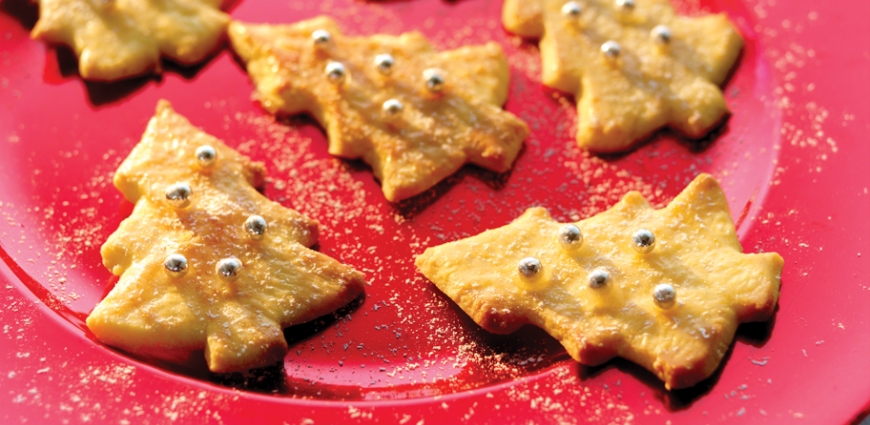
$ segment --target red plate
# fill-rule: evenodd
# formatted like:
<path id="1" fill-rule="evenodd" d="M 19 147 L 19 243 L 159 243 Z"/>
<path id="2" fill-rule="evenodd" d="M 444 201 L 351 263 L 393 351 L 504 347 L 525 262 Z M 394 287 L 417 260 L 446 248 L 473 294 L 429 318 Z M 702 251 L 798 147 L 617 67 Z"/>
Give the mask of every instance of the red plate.
<path id="1" fill-rule="evenodd" d="M 365 165 L 328 156 L 323 131 L 306 118 L 275 121 L 250 100 L 251 81 L 226 50 L 198 69 L 169 68 L 162 79 L 147 78 L 111 84 L 83 83 L 70 54 L 28 39 L 36 10 L 23 0 L 4 0 L 0 17 L 0 249 L 0 316 L 0 420 L 4 423 L 152 423 L 179 422 L 307 424 L 364 422 L 397 423 L 705 423 L 714 422 L 849 423 L 867 412 L 870 395 L 870 275 L 868 170 L 870 118 L 870 39 L 868 2 L 678 0 L 681 12 L 725 11 L 747 38 L 745 52 L 725 91 L 734 115 L 713 139 L 692 143 L 665 132 L 625 156 L 600 158 L 581 152 L 572 140 L 576 114 L 571 99 L 542 88 L 537 48 L 505 33 L 500 24 L 501 0 L 448 2 L 440 0 L 369 3 L 351 0 L 266 2 L 242 1 L 231 13 L 239 20 L 280 23 L 330 13 L 352 34 L 421 30 L 443 49 L 495 39 L 504 46 L 512 68 L 512 91 L 506 108 L 529 122 L 533 132 L 511 174 L 496 175 L 469 166 L 418 199 L 395 206 L 387 203 Z M 529 206 L 544 205 L 560 220 L 584 218 L 612 205 L 628 190 L 642 190 L 655 204 L 664 205 L 699 172 L 713 173 L 724 186 L 746 251 L 778 251 L 786 260 L 779 309 L 771 323 L 744 325 L 718 373 L 692 389 L 669 392 L 650 373 L 619 359 L 594 369 L 571 362 L 557 342 L 538 329 L 526 328 L 511 336 L 493 336 L 482 330 L 414 270 L 412 257 L 426 247 L 506 224 Z M 159 98 L 167 98 L 196 125 L 265 164 L 271 177 L 265 195 L 324 223 L 320 250 L 367 272 L 367 297 L 339 314 L 287 330 L 291 348 L 284 365 L 241 376 L 210 376 L 199 359 L 180 367 L 150 364 L 94 342 L 82 321 L 114 280 L 101 264 L 98 247 L 132 209 L 111 185 L 111 173 L 137 142 Z"/>

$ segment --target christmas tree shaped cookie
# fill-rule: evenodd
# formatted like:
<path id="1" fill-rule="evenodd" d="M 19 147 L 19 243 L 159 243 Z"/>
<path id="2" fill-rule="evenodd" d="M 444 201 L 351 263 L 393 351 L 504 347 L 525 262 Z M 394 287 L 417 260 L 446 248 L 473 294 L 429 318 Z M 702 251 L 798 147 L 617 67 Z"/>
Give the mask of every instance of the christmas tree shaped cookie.
<path id="1" fill-rule="evenodd" d="M 600 214 L 572 224 L 557 224 L 543 208 L 531 208 L 511 224 L 462 240 L 427 249 L 416 261 L 419 270 L 485 329 L 497 333 L 510 333 L 527 322 L 540 327 L 559 340 L 574 359 L 589 366 L 600 364 L 617 355 L 628 359 L 654 372 L 669 389 L 689 387 L 713 374 L 730 345 L 739 323 L 769 320 L 777 303 L 783 259 L 776 253 L 743 254 L 736 236 L 725 197 L 716 181 L 708 175 L 700 175 L 664 209 L 653 210 L 637 191 L 627 194 L 617 205 Z"/>
<path id="2" fill-rule="evenodd" d="M 723 83 L 742 49 L 742 38 L 724 15 L 693 17 L 676 16 L 669 0 L 504 0 L 503 23 L 508 30 L 525 37 L 539 38 L 543 67 L 542 78 L 545 85 L 575 95 L 579 118 L 576 138 L 579 145 L 592 151 L 605 153 L 624 151 L 662 126 L 669 126 L 693 138 L 703 137 L 726 116 L 728 110 L 718 85 Z"/>
<path id="3" fill-rule="evenodd" d="M 365 281 L 359 272 L 309 248 L 318 240 L 318 223 L 265 198 L 254 188 L 263 183 L 263 165 L 253 162 L 190 124 L 185 118 L 175 113 L 167 101 L 161 101 L 141 140 L 115 174 L 114 184 L 135 207 L 133 212 L 108 239 L 101 249 L 104 265 L 121 279 L 87 319 L 87 326 L 101 342 L 141 355 L 169 358 L 204 349 L 209 368 L 216 372 L 238 371 L 270 364 L 282 359 L 288 348 L 281 328 L 315 319 L 347 304 L 363 292 Z"/>
<path id="4" fill-rule="evenodd" d="M 507 95 L 509 72 L 503 52 L 496 43 L 437 52 L 420 33 L 415 32 L 394 36 L 351 37 L 343 35 L 331 18 L 319 17 L 290 25 L 255 25 L 233 22 L 228 31 L 233 48 L 247 65 L 247 69 L 256 85 L 256 95 L 265 109 L 274 114 L 311 113 L 327 131 L 330 154 L 346 158 L 361 158 L 371 165 L 387 199 L 394 202 L 419 194 L 457 171 L 466 161 L 500 173 L 510 169 L 528 133 L 528 127 L 515 116 L 501 109 Z"/>
<path id="5" fill-rule="evenodd" d="M 48 42 L 66 45 L 73 49 L 79 59 L 79 72 L 84 79 L 95 80 L 115 80 L 160 70 L 160 56 L 165 56 L 183 65 L 191 65 L 202 60 L 219 46 L 229 20 L 229 16 L 220 11 L 221 0 L 39 0 L 40 16 L 32 32 L 32 37 Z"/>

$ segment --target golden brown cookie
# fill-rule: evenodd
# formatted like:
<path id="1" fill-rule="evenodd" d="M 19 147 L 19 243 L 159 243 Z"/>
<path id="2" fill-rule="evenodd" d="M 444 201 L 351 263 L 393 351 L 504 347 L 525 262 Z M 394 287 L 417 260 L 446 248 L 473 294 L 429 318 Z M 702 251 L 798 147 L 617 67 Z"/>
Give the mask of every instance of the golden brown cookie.
<path id="1" fill-rule="evenodd" d="M 263 183 L 263 166 L 248 159 L 197 128 L 171 108 L 169 102 L 161 101 L 141 140 L 115 174 L 114 184 L 135 207 L 131 216 L 123 221 L 101 249 L 104 265 L 121 278 L 105 299 L 97 305 L 86 321 L 89 328 L 101 342 L 146 356 L 177 358 L 192 351 L 204 349 L 209 368 L 215 372 L 239 371 L 270 364 L 282 359 L 288 348 L 281 328 L 315 319 L 347 304 L 363 292 L 365 282 L 361 273 L 309 248 L 318 241 L 318 223 L 265 198 L 254 187 Z"/>
<path id="2" fill-rule="evenodd" d="M 371 166 L 388 200 L 395 202 L 421 193 L 456 171 L 467 162 L 498 172 L 509 170 L 528 134 L 527 125 L 501 108 L 507 97 L 509 72 L 504 54 L 496 43 L 439 52 L 419 33 L 413 32 L 395 36 L 348 37 L 326 16 L 288 25 L 256 25 L 232 22 L 228 31 L 234 49 L 247 65 L 247 70 L 256 85 L 256 96 L 267 111 L 276 114 L 311 113 L 327 131 L 330 154 L 346 158 L 361 158 Z"/>
<path id="3" fill-rule="evenodd" d="M 539 38 L 543 67 L 542 78 L 545 85 L 575 95 L 579 117 L 577 135 L 577 144 L 592 151 L 604 153 L 624 151 L 663 126 L 672 127 L 693 138 L 703 137 L 723 119 L 728 112 L 720 87 L 736 61 L 742 46 L 742 38 L 724 14 L 695 17 L 676 16 L 669 0 L 504 0 L 503 23 L 508 30 L 524 37 Z"/>
<path id="4" fill-rule="evenodd" d="M 769 320 L 777 303 L 783 259 L 776 253 L 743 254 L 732 223 L 727 202 L 716 180 L 702 173 L 664 209 L 654 210 L 638 192 L 630 192 L 610 210 L 573 224 L 556 223 L 542 207 L 529 209 L 513 223 L 469 238 L 426 249 L 416 260 L 417 267 L 480 325 L 493 333 L 509 333 L 528 323 L 541 327 L 561 342 L 571 356 L 583 364 L 598 365 L 618 355 L 637 363 L 658 375 L 668 389 L 689 387 L 712 375 L 723 358 L 740 323 Z"/>
<path id="5" fill-rule="evenodd" d="M 31 34 L 33 38 L 48 42 L 66 45 L 73 49 L 79 59 L 79 71 L 83 79 L 110 81 L 139 75 L 153 71 L 160 72 L 160 57 L 165 56 L 183 65 L 191 65 L 202 60 L 219 46 L 229 21 L 229 16 L 219 10 L 222 0 L 40 0 L 39 18 Z"/>

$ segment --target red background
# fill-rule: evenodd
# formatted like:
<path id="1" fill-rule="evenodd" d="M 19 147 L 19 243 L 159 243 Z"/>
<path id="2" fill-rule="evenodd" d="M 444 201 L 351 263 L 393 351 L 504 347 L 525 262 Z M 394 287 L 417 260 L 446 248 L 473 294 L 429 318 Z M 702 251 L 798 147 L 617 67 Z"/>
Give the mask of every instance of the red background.
<path id="1" fill-rule="evenodd" d="M 71 54 L 28 39 L 36 8 L 21 0 L 0 1 L 0 314 L 0 420 L 5 423 L 95 423 L 240 422 L 255 419 L 259 423 L 536 423 L 719 423 L 848 423 L 867 411 L 870 398 L 870 283 L 868 131 L 870 127 L 870 6 L 867 2 L 676 0 L 681 13 L 726 12 L 747 39 L 741 61 L 724 90 L 734 115 L 714 138 L 690 142 L 664 131 L 628 155 L 601 158 L 580 151 L 573 140 L 576 117 L 572 99 L 541 87 L 538 49 L 501 29 L 499 0 L 325 1 L 239 2 L 230 9 L 233 19 L 254 22 L 291 22 L 328 12 L 351 34 L 421 30 L 441 49 L 494 40 L 504 47 L 512 69 L 511 95 L 505 108 L 527 121 L 533 130 L 512 172 L 501 176 L 469 166 L 418 198 L 396 205 L 387 203 L 365 164 L 329 157 L 323 132 L 307 118 L 273 120 L 249 99 L 253 85 L 227 49 L 194 70 L 167 65 L 164 76 L 107 84 L 82 82 Z M 543 205 L 560 221 L 584 218 L 614 204 L 627 190 L 640 190 L 656 205 L 666 205 L 699 171 L 713 173 L 725 188 L 745 251 L 778 251 L 786 260 L 779 308 L 772 322 L 743 326 L 717 375 L 689 390 L 669 392 L 650 373 L 620 359 L 594 369 L 571 362 L 557 342 L 538 329 L 526 328 L 511 336 L 494 336 L 483 331 L 413 268 L 413 256 L 428 247 L 506 224 L 530 206 Z M 100 263 L 99 246 L 132 208 L 111 185 L 111 173 L 138 140 L 161 97 L 198 126 L 266 165 L 270 178 L 264 194 L 323 223 L 320 250 L 367 273 L 367 297 L 334 316 L 286 330 L 292 348 L 283 365 L 244 376 L 210 376 L 199 358 L 179 367 L 141 361 L 92 341 L 82 321 L 114 280 Z"/>

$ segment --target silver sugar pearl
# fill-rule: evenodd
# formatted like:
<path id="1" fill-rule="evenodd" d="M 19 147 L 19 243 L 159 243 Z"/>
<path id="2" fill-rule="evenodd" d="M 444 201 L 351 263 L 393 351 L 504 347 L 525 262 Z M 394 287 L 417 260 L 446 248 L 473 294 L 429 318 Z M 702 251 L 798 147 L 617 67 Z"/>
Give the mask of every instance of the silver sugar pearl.
<path id="1" fill-rule="evenodd" d="M 238 277 L 242 268 L 242 264 L 240 260 L 234 257 L 228 257 L 230 258 L 221 259 L 216 266 L 216 271 L 221 278 L 229 282 L 235 281 Z"/>
<path id="2" fill-rule="evenodd" d="M 381 72 L 386 74 L 390 72 L 395 64 L 395 60 L 393 56 L 389 54 L 380 54 L 375 57 L 374 63 L 377 69 Z"/>
<path id="3" fill-rule="evenodd" d="M 663 309 L 669 309 L 675 304 L 676 300 L 676 294 L 675 290 L 673 286 L 669 284 L 659 284 L 654 288 L 653 297 L 657 305 Z"/>
<path id="4" fill-rule="evenodd" d="M 672 38 L 672 31 L 668 26 L 664 25 L 658 25 L 652 29 L 651 32 L 652 37 L 658 42 L 662 44 L 666 44 L 670 42 Z"/>
<path id="5" fill-rule="evenodd" d="M 445 73 L 443 70 L 436 68 L 430 68 L 423 71 L 423 77 L 425 81 L 426 87 L 430 92 L 438 92 L 442 91 L 446 82 L 446 78 Z"/>
<path id="6" fill-rule="evenodd" d="M 582 13 L 582 9 L 579 3 L 575 1 L 569 1 L 562 6 L 561 11 L 562 14 L 569 17 L 577 17 Z"/>
<path id="7" fill-rule="evenodd" d="M 217 154 L 216 150 L 212 146 L 204 145 L 197 148 L 195 152 L 195 155 L 200 165 L 204 167 L 209 167 L 214 164 Z"/>
<path id="8" fill-rule="evenodd" d="M 543 267 L 540 261 L 533 257 L 526 257 L 519 261 L 517 269 L 522 278 L 532 279 L 538 276 L 542 271 Z"/>
<path id="9" fill-rule="evenodd" d="M 635 6 L 635 1 L 633 0 L 616 0 L 616 5 L 621 8 L 624 9 L 633 9 Z"/>
<path id="10" fill-rule="evenodd" d="M 611 40 L 606 42 L 601 45 L 601 50 L 607 58 L 614 58 L 618 57 L 621 51 L 621 46 L 615 41 Z"/>
<path id="11" fill-rule="evenodd" d="M 168 276 L 175 278 L 179 278 L 185 275 L 188 269 L 189 264 L 187 259 L 183 255 L 179 254 L 171 254 L 165 259 L 164 264 L 164 269 Z"/>
<path id="12" fill-rule="evenodd" d="M 654 249 L 655 243 L 655 238 L 654 234 L 650 231 L 646 229 L 641 229 L 632 234 L 632 244 L 635 249 L 640 253 L 644 254 L 649 253 Z"/>
<path id="13" fill-rule="evenodd" d="M 563 249 L 568 250 L 574 250 L 579 248 L 583 242 L 583 236 L 581 231 L 575 224 L 566 224 L 560 228 L 557 237 L 557 239 Z"/>
<path id="14" fill-rule="evenodd" d="M 331 34 L 327 30 L 319 29 L 314 31 L 311 35 L 311 39 L 315 47 L 321 48 L 327 46 L 332 39 Z"/>
<path id="15" fill-rule="evenodd" d="M 597 289 L 602 287 L 606 285 L 610 280 L 610 275 L 608 271 L 602 268 L 598 268 L 591 272 L 588 276 L 588 283 L 590 288 Z"/>
<path id="16" fill-rule="evenodd" d="M 166 201 L 175 208 L 185 208 L 191 204 L 190 197 L 192 193 L 190 186 L 184 183 L 177 183 L 168 187 L 165 193 Z"/>
<path id="17" fill-rule="evenodd" d="M 347 71 L 344 65 L 340 62 L 330 61 L 327 65 L 325 71 L 327 76 L 332 82 L 339 83 L 343 82 L 345 80 Z"/>
<path id="18" fill-rule="evenodd" d="M 396 99 L 389 99 L 382 104 L 382 109 L 385 115 L 390 116 L 395 116 L 401 113 L 404 108 L 403 103 Z"/>
<path id="19" fill-rule="evenodd" d="M 250 215 L 246 220 L 244 224 L 247 233 L 250 239 L 255 240 L 259 240 L 263 239 L 268 227 L 266 220 L 262 216 L 256 215 Z"/>

